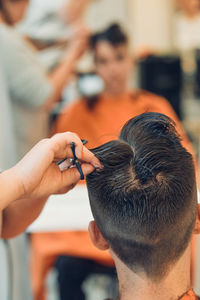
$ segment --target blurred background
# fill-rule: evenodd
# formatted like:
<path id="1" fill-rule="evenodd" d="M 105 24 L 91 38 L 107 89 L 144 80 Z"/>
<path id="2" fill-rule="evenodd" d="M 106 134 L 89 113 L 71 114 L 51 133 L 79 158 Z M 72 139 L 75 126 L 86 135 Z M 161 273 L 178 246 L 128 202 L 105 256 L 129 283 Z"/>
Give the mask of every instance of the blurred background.
<path id="1" fill-rule="evenodd" d="M 167 113 L 178 123 L 183 140 L 193 152 L 198 165 L 200 154 L 200 0 L 39 0 L 0 0 L 0 129 L 0 169 L 9 168 L 17 161 L 39 140 L 61 131 L 76 131 L 81 137 L 89 140 L 88 147 L 93 147 L 109 139 L 131 116 L 149 110 Z M 67 196 L 51 196 L 42 214 L 26 233 L 16 238 L 2 240 L 0 246 L 0 300 L 68 300 L 90 300 L 117 296 L 117 283 L 115 270 L 111 259 L 107 253 L 103 254 L 92 248 L 86 231 L 88 222 L 92 218 L 87 197 L 86 187 L 83 183 Z M 193 277 L 196 293 L 200 295 L 200 240 L 194 243 L 194 254 Z M 125 100 L 134 103 L 128 108 L 123 106 Z"/>

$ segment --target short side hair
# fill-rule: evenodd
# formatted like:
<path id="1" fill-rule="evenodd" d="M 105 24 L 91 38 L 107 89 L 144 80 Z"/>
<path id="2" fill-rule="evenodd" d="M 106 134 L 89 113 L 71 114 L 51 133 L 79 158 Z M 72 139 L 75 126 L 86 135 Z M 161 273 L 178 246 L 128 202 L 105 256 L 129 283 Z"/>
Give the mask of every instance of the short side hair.
<path id="1" fill-rule="evenodd" d="M 113 46 L 115 47 L 120 45 L 123 44 L 127 44 L 128 42 L 128 37 L 119 24 L 115 23 L 111 25 L 104 30 L 96 33 L 97 34 L 92 35 L 90 39 L 90 45 L 92 50 L 94 50 L 99 42 L 101 41 L 105 41 L 109 43 Z"/>
<path id="2" fill-rule="evenodd" d="M 174 125 L 173 121 L 163 114 L 155 113 L 145 113 L 130 120 L 123 128 L 118 141 L 112 141 L 93 150 L 94 154 L 98 157 L 105 168 L 100 172 L 95 171 L 87 177 L 87 186 L 92 211 L 98 227 L 114 252 L 133 272 L 144 272 L 153 280 L 160 280 L 168 271 L 171 265 L 179 259 L 189 244 L 194 226 L 197 210 L 197 198 L 195 174 L 192 156 L 182 146 Z"/>

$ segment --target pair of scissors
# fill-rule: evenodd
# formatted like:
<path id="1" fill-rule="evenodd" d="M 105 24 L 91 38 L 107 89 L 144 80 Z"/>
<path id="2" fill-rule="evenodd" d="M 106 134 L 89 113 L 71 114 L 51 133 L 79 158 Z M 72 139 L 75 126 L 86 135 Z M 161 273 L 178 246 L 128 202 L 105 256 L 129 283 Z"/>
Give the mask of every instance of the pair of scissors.
<path id="1" fill-rule="evenodd" d="M 84 180 L 84 175 L 82 170 L 81 165 L 76 155 L 75 150 L 75 144 L 73 141 L 71 144 L 71 148 L 73 156 L 73 157 L 70 161 L 70 165 L 69 167 L 73 166 L 77 166 L 76 167 L 80 174 L 80 179 L 83 180 Z M 57 164 L 58 166 L 62 164 L 62 163 L 68 159 L 69 158 L 65 158 L 57 162 Z M 87 144 L 88 141 L 86 140 L 82 140 L 83 145 Z"/>

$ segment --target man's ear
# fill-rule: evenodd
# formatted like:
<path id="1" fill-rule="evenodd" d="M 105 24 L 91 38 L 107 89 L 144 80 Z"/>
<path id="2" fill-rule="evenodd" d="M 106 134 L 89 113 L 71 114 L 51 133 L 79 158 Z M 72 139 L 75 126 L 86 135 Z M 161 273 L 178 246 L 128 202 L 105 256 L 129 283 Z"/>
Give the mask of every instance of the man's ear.
<path id="1" fill-rule="evenodd" d="M 89 232 L 90 238 L 92 242 L 97 248 L 101 250 L 105 250 L 109 249 L 109 245 L 108 244 L 102 235 L 98 227 L 97 226 L 95 221 L 91 221 L 89 224 L 88 230 Z"/>
<path id="2" fill-rule="evenodd" d="M 195 224 L 194 231 L 193 233 L 196 234 L 200 234 L 200 204 L 198 204 L 198 211 Z"/>

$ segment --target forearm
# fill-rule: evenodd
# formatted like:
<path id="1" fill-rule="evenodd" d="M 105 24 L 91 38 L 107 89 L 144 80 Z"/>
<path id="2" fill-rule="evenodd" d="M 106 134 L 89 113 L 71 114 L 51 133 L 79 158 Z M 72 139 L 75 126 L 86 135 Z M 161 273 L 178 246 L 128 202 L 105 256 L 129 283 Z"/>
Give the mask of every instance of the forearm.
<path id="1" fill-rule="evenodd" d="M 2 233 L 2 238 L 7 239 L 12 238 L 24 232 L 29 225 L 38 217 L 42 210 L 48 198 L 43 198 L 39 199 L 23 199 L 16 201 L 8 206 L 3 212 Z"/>
<path id="2" fill-rule="evenodd" d="M 62 10 L 60 10 L 59 15 L 62 20 L 69 25 L 73 25 L 76 21 L 77 22 L 84 17 L 83 16 L 91 0 L 69 0 L 62 8 Z"/>
<path id="3" fill-rule="evenodd" d="M 0 188 L 1 192 L 0 199 L 0 211 L 1 211 L 6 208 L 9 204 L 16 200 L 21 198 L 22 197 L 24 192 L 23 187 L 24 186 L 21 186 L 16 178 L 15 174 L 13 169 L 10 169 L 0 174 Z"/>
<path id="4" fill-rule="evenodd" d="M 51 109 L 52 105 L 60 100 L 62 93 L 63 90 L 69 80 L 72 73 L 74 69 L 76 62 L 75 55 L 73 54 L 69 54 L 69 56 L 64 59 L 55 70 L 48 75 L 48 76 L 53 88 L 53 92 L 51 96 L 47 101 L 45 104 L 45 108 L 48 110 Z"/>

